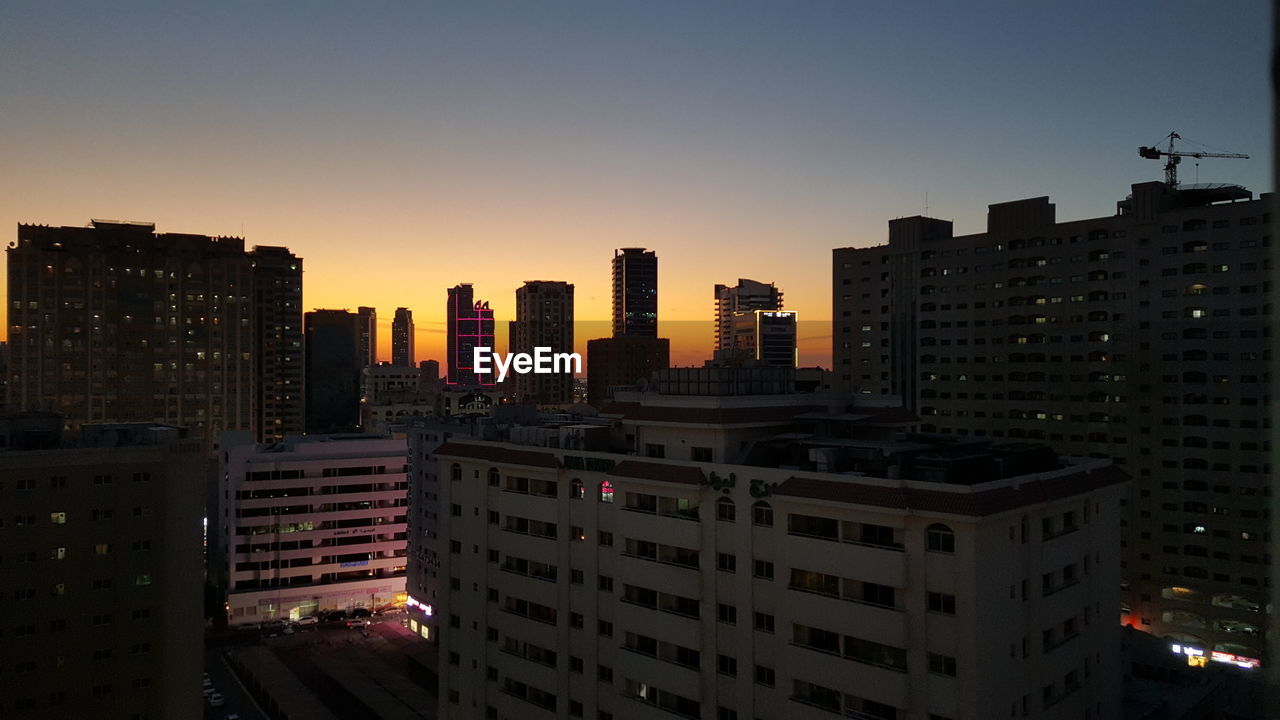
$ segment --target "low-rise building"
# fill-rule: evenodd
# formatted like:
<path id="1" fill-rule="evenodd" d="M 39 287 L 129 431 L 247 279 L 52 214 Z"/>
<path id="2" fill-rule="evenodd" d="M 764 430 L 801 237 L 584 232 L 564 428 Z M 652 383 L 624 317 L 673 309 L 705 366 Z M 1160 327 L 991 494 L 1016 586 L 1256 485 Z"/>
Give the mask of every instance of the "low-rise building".
<path id="1" fill-rule="evenodd" d="M 378 608 L 403 602 L 406 545 L 406 441 L 373 435 L 296 436 L 274 445 L 232 444 L 225 447 L 222 465 L 224 515 L 219 529 L 225 536 L 229 559 L 221 571 L 228 577 L 228 622 L 233 625 L 282 618 L 296 618 L 329 609 Z"/>

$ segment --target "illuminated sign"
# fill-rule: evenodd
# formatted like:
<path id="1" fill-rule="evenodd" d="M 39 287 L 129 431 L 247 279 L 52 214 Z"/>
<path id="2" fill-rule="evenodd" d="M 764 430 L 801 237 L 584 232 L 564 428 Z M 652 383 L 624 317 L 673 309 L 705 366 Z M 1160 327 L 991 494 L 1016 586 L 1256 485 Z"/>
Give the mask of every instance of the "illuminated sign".
<path id="1" fill-rule="evenodd" d="M 418 608 L 428 617 L 433 616 L 433 609 L 432 605 L 423 602 L 411 596 L 405 601 L 408 607 L 414 607 Z"/>
<path id="2" fill-rule="evenodd" d="M 1262 667 L 1259 659 L 1218 651 L 1211 651 L 1206 659 L 1204 650 L 1187 645 L 1173 644 L 1169 647 L 1173 653 L 1187 656 L 1189 665 L 1195 667 L 1205 667 L 1208 660 L 1228 664 L 1232 664 L 1242 668 L 1250 669 Z"/>

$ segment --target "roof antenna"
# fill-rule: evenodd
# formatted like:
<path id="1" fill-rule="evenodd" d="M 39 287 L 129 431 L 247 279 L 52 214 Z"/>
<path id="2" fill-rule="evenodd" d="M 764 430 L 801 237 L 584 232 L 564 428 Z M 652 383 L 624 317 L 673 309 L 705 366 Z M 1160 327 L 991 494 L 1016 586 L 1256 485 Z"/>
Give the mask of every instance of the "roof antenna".
<path id="1" fill-rule="evenodd" d="M 924 213 L 925 217 L 929 217 L 929 210 L 928 193 L 926 189 L 925 193 L 924 204 Z"/>

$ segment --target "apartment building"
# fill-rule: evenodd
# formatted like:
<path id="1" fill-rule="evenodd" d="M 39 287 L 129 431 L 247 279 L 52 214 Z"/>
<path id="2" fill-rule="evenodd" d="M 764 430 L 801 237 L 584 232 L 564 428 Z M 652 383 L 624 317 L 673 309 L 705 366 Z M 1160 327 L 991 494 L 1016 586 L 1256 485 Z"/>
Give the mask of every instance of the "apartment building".
<path id="1" fill-rule="evenodd" d="M 1110 610 L 1118 603 L 1120 511 L 1126 476 L 1104 459 L 1061 459 L 1043 445 L 923 436 L 901 432 L 915 421 L 892 407 L 859 407 L 814 396 L 673 397 L 637 392 L 606 413 L 627 420 L 614 429 L 629 452 L 589 452 L 438 435 L 413 455 L 414 503 L 424 502 L 423 533 L 415 532 L 413 558 L 424 570 L 409 590 L 419 633 L 439 643 L 441 716 L 456 718 L 651 718 L 663 711 L 685 718 L 858 718 L 884 720 L 978 719 L 994 717 L 1117 718 L 1120 711 L 1119 632 Z M 416 546 L 424 532 L 433 543 L 418 557 Z"/>
<path id="2" fill-rule="evenodd" d="M 61 417 L 25 413 L 0 419 L 5 442 L 0 442 L 0 550 L 0 595 L 4 609 L 0 648 L 0 717 L 35 719 L 77 717 L 161 719 L 199 717 L 201 701 L 196 690 L 202 665 L 202 572 L 201 527 L 203 489 L 210 473 L 199 442 L 185 439 L 185 429 L 153 424 L 85 425 L 82 431 L 60 440 Z"/>
<path id="3" fill-rule="evenodd" d="M 513 353 L 527 353 L 532 355 L 538 347 L 550 348 L 553 353 L 574 353 L 574 286 L 569 283 L 554 281 L 526 281 L 516 292 L 516 317 L 509 325 L 509 351 Z M 573 401 L 573 373 L 526 373 L 513 375 L 517 401 L 549 405 L 570 405 Z"/>
<path id="4" fill-rule="evenodd" d="M 987 232 L 954 237 L 950 222 L 920 217 L 892 220 L 887 245 L 834 250 L 833 289 L 836 387 L 864 394 L 900 395 L 921 416 L 923 430 L 958 436 L 1044 441 L 1063 454 L 1111 458 L 1134 477 L 1126 519 L 1122 621 L 1216 660 L 1249 666 L 1263 658 L 1268 588 L 1272 582 L 1267 548 L 1270 459 L 1270 193 L 1255 199 L 1247 189 L 1232 185 L 1170 187 L 1154 182 L 1136 184 L 1113 216 L 1059 222 L 1047 197 L 990 205 Z"/>
<path id="5" fill-rule="evenodd" d="M 63 414 L 69 425 L 109 422 L 164 422 L 189 427 L 193 436 L 209 443 L 222 431 L 250 430 L 265 442 L 302 429 L 302 261 L 284 248 L 260 246 L 246 253 L 243 238 L 155 232 L 155 224 L 94 221 L 87 228 L 19 225 L 17 241 L 7 249 L 10 353 L 9 404 L 24 410 L 54 410 Z"/>
<path id="6" fill-rule="evenodd" d="M 233 625 L 282 618 L 296 618 L 328 609 L 377 608 L 403 601 L 406 548 L 406 441 L 370 435 L 288 437 L 284 442 L 268 445 L 225 443 L 221 471 L 223 514 L 218 529 L 226 539 L 227 556 L 218 570 L 228 579 L 228 622 Z"/>
<path id="7" fill-rule="evenodd" d="M 714 350 L 729 351 L 735 348 L 733 320 L 736 313 L 751 313 L 757 310 L 777 311 L 783 309 L 783 292 L 772 283 L 767 284 L 753 280 L 740 278 L 735 286 L 716 284 L 714 288 L 716 329 Z"/>

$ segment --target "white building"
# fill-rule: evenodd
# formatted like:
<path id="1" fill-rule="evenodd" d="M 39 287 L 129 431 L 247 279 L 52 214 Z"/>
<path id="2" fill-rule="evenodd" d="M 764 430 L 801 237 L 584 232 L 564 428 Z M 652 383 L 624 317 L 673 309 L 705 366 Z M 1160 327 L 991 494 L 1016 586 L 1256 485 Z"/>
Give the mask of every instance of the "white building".
<path id="1" fill-rule="evenodd" d="M 542 448 L 437 435 L 414 460 L 414 490 L 430 500 L 431 570 L 413 593 L 420 611 L 412 621 L 439 644 L 441 716 L 456 718 L 651 718 L 657 708 L 686 718 L 824 718 L 838 716 L 885 720 L 953 720 L 997 717 L 1116 718 L 1120 712 L 1119 629 L 1113 621 L 1119 593 L 1119 521 L 1126 476 L 1104 460 L 1059 459 L 1041 445 L 1006 445 L 899 434 L 906 417 L 885 408 L 830 407 L 822 396 L 735 398 L 663 398 L 616 406 L 618 437 L 652 456 Z M 696 425 L 706 426 L 696 448 L 683 440 Z"/>
<path id="2" fill-rule="evenodd" d="M 406 546 L 406 441 L 370 435 L 337 435 L 294 438 L 269 446 L 247 444 L 227 447 L 222 460 L 223 526 L 228 548 L 228 617 L 231 624 L 304 616 L 326 609 L 377 608 L 403 601 Z"/>

